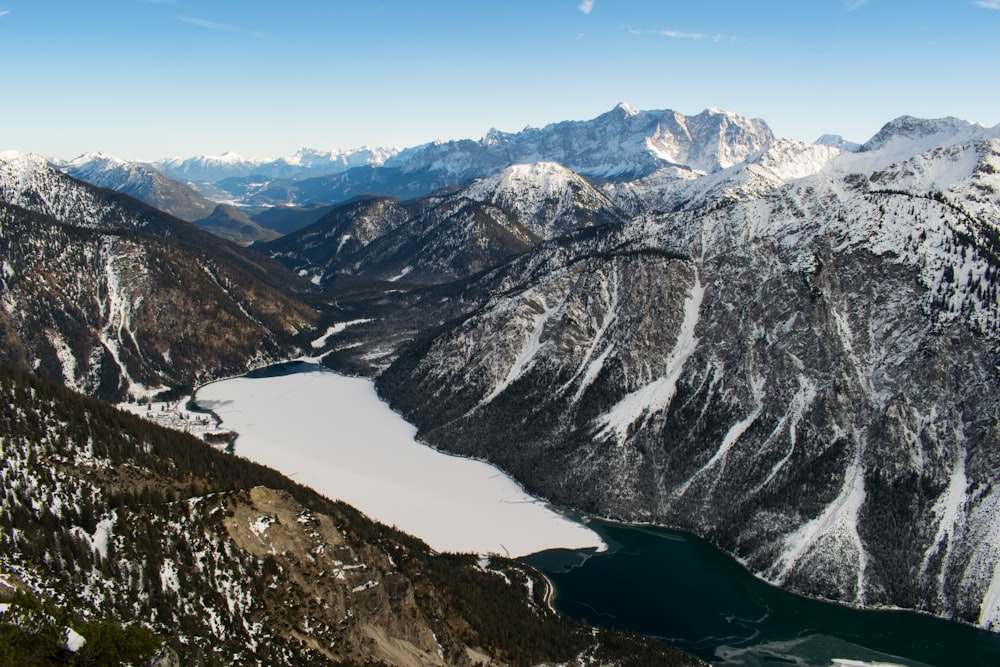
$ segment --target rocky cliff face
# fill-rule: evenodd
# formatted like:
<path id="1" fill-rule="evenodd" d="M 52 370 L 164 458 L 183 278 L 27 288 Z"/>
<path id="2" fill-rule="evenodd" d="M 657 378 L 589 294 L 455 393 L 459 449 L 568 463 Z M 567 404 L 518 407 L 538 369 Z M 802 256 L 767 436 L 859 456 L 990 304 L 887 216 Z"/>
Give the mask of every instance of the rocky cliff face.
<path id="1" fill-rule="evenodd" d="M 555 163 L 514 166 L 461 188 L 408 202 L 385 198 L 366 198 L 340 206 L 309 227 L 257 248 L 320 286 L 327 286 L 340 273 L 381 280 L 435 284 L 463 278 L 490 268 L 533 247 L 536 243 L 582 227 L 620 223 L 624 218 L 619 209 L 586 179 Z"/>
<path id="2" fill-rule="evenodd" d="M 68 226 L 16 207 L 0 204 L 0 247 L 4 256 L 0 281 L 0 328 L 3 332 L 2 360 L 109 400 L 144 397 L 175 387 L 188 387 L 214 376 L 246 371 L 249 365 L 283 357 L 296 333 L 312 329 L 315 313 L 210 252 L 134 232 L 92 230 Z"/>
<path id="3" fill-rule="evenodd" d="M 122 195 L 99 190 L 61 174 L 36 158 L 20 156 L 0 163 L 0 270 L 0 356 L 3 360 L 94 395 L 113 400 L 147 396 L 176 387 L 184 387 L 216 375 L 245 371 L 249 365 L 286 356 L 295 334 L 313 328 L 316 312 L 283 294 L 298 281 L 279 266 L 262 257 L 253 257 L 235 246 Z"/>
<path id="4" fill-rule="evenodd" d="M 421 427 L 421 436 L 439 448 L 493 460 L 545 497 L 595 513 L 680 526 L 708 537 L 771 581 L 801 592 L 859 605 L 912 607 L 990 627 L 1000 626 L 1000 544 L 996 485 L 1000 459 L 1000 307 L 999 142 L 982 136 L 921 153 L 922 147 L 833 158 L 812 176 L 678 212 L 644 214 L 625 224 L 546 244 L 473 282 L 462 295 L 461 316 L 418 340 L 380 377 L 379 390 Z"/>
<path id="5" fill-rule="evenodd" d="M 183 220 L 191 222 L 210 216 L 216 204 L 204 197 L 184 183 L 167 178 L 150 165 L 122 160 L 102 153 L 87 153 L 61 166 L 70 176 L 99 187 L 111 189 L 130 196 Z"/>

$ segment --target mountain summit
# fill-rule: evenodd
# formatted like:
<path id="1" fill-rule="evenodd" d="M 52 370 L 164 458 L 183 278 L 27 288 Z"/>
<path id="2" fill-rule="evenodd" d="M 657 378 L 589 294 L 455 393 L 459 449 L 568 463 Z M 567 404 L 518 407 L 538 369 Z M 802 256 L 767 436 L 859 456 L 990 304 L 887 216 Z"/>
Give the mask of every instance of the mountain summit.
<path id="1" fill-rule="evenodd" d="M 565 121 L 538 128 L 529 128 L 517 133 L 491 132 L 479 142 L 467 140 L 432 143 L 405 150 L 385 163 L 387 167 L 396 167 L 410 173 L 426 170 L 444 170 L 460 181 L 485 175 L 483 168 L 497 171 L 513 164 L 544 161 L 556 162 L 584 176 L 626 180 L 646 175 L 664 166 L 679 165 L 696 171 L 713 172 L 737 164 L 775 139 L 772 132 L 761 119 L 747 119 L 730 112 L 710 108 L 692 117 L 672 110 L 640 111 L 622 102 L 608 112 L 588 121 Z"/>

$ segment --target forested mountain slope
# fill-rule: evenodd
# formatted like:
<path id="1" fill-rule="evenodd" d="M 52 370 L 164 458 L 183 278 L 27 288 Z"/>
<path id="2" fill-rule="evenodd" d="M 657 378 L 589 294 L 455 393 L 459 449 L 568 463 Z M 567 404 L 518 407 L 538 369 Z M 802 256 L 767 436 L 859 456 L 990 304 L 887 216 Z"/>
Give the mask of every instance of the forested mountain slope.
<path id="1" fill-rule="evenodd" d="M 88 617 L 154 630 L 164 658 L 172 656 L 184 665 L 235 664 L 300 665 L 390 664 L 395 665 L 529 665 L 538 664 L 697 665 L 702 662 L 657 642 L 592 629 L 555 616 L 544 603 L 545 587 L 538 573 L 512 560 L 433 554 L 422 542 L 370 521 L 346 505 L 330 501 L 268 469 L 217 450 L 189 436 L 164 429 L 52 383 L 0 365 L 0 475 L 4 480 L 0 502 L 0 577 L 4 590 L 21 589 L 67 615 L 67 627 L 80 628 L 86 641 L 101 641 Z M 50 635 L 33 635 L 37 627 L 5 626 L 4 638 L 20 630 L 37 641 L 20 659 L 50 653 L 69 660 L 70 654 L 39 642 Z M 0 615 L 0 624 L 17 620 L 10 615 Z"/>

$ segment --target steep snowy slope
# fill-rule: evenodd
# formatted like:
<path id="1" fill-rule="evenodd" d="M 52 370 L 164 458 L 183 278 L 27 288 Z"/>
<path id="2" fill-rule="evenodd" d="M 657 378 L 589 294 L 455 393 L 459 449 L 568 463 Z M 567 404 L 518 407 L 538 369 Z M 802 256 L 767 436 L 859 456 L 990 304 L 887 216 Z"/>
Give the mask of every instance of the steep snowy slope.
<path id="1" fill-rule="evenodd" d="M 114 190 L 133 197 L 178 218 L 191 222 L 209 216 L 216 205 L 183 183 L 167 178 L 150 166 L 134 162 L 130 162 L 101 153 L 88 153 L 60 166 L 68 175 L 96 186 Z"/>
<path id="2" fill-rule="evenodd" d="M 478 299 L 464 316 L 419 340 L 380 377 L 379 390 L 420 427 L 422 436 L 436 446 L 497 462 L 543 496 L 596 513 L 680 526 L 710 538 L 766 578 L 791 589 L 854 604 L 922 609 L 989 627 L 1000 627 L 1000 420 L 997 399 L 1000 391 L 1000 143 L 980 128 L 970 142 L 957 137 L 926 153 L 919 138 L 856 155 L 827 153 L 827 147 L 785 146 L 808 167 L 787 175 L 804 176 L 784 186 L 777 183 L 696 209 L 641 216 L 626 224 L 541 245 L 536 250 L 478 279 L 461 294 L 464 302 Z"/>
<path id="3" fill-rule="evenodd" d="M 738 164 L 707 175 L 676 167 L 666 167 L 637 180 L 619 183 L 608 183 L 602 189 L 620 208 L 634 214 L 647 211 L 672 211 L 697 208 L 722 202 L 759 198 L 787 182 L 817 173 L 842 153 L 839 149 L 815 144 L 806 144 L 785 140 L 776 140 Z"/>
<path id="4" fill-rule="evenodd" d="M 188 387 L 200 379 L 241 369 L 286 354 L 294 334 L 312 328 L 317 314 L 284 294 L 305 283 L 278 265 L 128 197 L 75 180 L 56 170 L 38 157 L 6 154 L 0 158 L 0 341 L 3 360 L 86 392 L 113 399 L 146 395 L 173 387 Z"/>
<path id="5" fill-rule="evenodd" d="M 318 222 L 284 238 L 258 247 L 276 260 L 325 286 L 338 272 L 378 279 L 423 283 L 442 283 L 486 270 L 542 241 L 581 227 L 622 222 L 623 216 L 607 198 L 585 179 L 553 162 L 530 165 L 516 165 L 457 190 L 405 203 L 385 198 L 364 199 L 340 206 Z"/>

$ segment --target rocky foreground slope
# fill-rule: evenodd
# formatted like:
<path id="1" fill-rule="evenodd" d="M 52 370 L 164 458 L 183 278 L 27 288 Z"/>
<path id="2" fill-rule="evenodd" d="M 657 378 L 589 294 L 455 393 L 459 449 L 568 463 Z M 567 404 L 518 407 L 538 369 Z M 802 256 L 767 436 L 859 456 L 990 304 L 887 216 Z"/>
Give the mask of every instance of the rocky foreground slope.
<path id="1" fill-rule="evenodd" d="M 658 642 L 589 628 L 554 615 L 545 603 L 546 587 L 539 573 L 514 561 L 432 553 L 422 542 L 368 520 L 348 506 L 328 500 L 266 468 L 217 450 L 187 435 L 167 430 L 41 379 L 0 366 L 0 474 L 4 481 L 0 502 L 0 602 L 21 591 L 0 616 L 0 658 L 14 664 L 80 663 L 103 655 L 99 664 L 117 664 L 111 648 L 157 651 L 163 664 L 373 665 L 533 665 L 537 664 L 698 665 L 702 662 Z M 65 625 L 45 631 L 51 621 L 17 624 L 24 594 L 43 601 Z M 120 625 L 154 631 L 112 643 Z M 76 658 L 64 642 L 69 627 L 91 645 L 73 643 Z"/>

